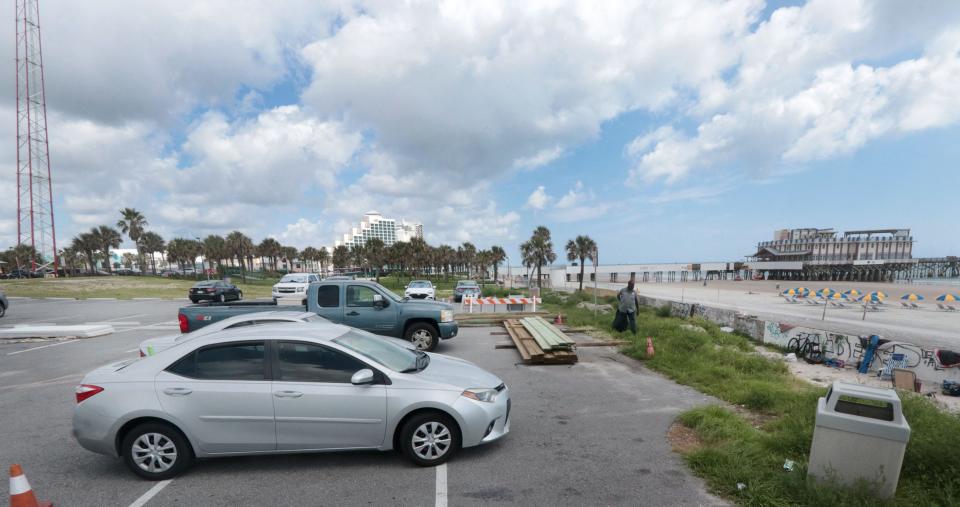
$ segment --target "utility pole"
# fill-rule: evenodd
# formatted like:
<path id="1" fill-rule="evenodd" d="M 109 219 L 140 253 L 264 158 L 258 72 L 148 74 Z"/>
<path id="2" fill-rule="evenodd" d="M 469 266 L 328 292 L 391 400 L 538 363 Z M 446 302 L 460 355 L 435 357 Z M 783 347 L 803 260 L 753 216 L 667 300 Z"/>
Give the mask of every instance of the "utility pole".
<path id="1" fill-rule="evenodd" d="M 49 154 L 45 92 L 38 0 L 16 0 L 15 32 L 16 36 L 16 100 L 17 122 L 16 140 L 17 146 L 17 205 L 18 211 L 17 232 L 17 243 L 29 245 L 35 249 L 43 265 L 53 264 L 55 277 L 59 266 L 56 244 Z M 32 262 L 32 270 L 37 270 L 37 262 L 35 258 Z"/>

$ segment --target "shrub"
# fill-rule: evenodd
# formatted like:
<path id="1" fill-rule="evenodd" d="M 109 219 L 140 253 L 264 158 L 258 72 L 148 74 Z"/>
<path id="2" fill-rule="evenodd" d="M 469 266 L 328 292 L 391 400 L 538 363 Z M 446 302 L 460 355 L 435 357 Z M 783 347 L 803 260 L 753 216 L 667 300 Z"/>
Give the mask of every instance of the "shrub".
<path id="1" fill-rule="evenodd" d="M 656 315 L 659 317 L 666 318 L 671 317 L 672 313 L 672 308 L 670 304 L 666 304 L 661 306 L 656 309 Z"/>

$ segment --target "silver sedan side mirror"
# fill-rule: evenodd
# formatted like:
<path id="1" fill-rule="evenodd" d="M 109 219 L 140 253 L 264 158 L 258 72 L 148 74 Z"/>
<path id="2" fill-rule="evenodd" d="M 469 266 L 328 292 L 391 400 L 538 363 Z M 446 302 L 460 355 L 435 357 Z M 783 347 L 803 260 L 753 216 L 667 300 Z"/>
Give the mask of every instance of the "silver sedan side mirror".
<path id="1" fill-rule="evenodd" d="M 358 371 L 352 376 L 351 381 L 352 384 L 357 385 L 371 384 L 374 380 L 374 372 L 370 369 L 365 368 Z"/>

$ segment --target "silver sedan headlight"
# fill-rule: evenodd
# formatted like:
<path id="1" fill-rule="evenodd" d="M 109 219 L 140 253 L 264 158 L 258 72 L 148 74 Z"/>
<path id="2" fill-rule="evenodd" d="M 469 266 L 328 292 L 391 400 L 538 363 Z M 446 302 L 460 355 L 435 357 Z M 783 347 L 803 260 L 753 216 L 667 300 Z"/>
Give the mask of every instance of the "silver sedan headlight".
<path id="1" fill-rule="evenodd" d="M 498 393 L 497 389 L 489 389 L 471 388 L 462 392 L 462 396 L 481 402 L 491 403 L 495 401 Z"/>
<path id="2" fill-rule="evenodd" d="M 440 318 L 441 322 L 450 322 L 454 320 L 454 314 L 452 310 L 441 310 L 440 314 Z"/>

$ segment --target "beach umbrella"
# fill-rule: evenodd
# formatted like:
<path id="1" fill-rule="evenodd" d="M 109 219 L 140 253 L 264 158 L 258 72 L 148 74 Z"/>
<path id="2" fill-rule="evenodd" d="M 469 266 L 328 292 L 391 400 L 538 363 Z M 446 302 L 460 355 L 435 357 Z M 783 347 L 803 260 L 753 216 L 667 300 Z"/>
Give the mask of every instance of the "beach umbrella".
<path id="1" fill-rule="evenodd" d="M 832 289 L 828 288 L 824 288 L 822 289 L 821 289 L 816 292 L 816 296 L 817 296 L 823 299 L 828 299 L 837 292 Z"/>
<path id="2" fill-rule="evenodd" d="M 938 301 L 949 302 L 956 301 L 960 301 L 960 296 L 953 294 L 948 293 L 939 296 L 935 299 Z"/>
<path id="3" fill-rule="evenodd" d="M 844 292 L 844 294 L 848 296 L 850 298 L 854 298 L 854 299 L 858 298 L 864 294 L 860 291 L 855 289 L 851 289 Z"/>
<path id="4" fill-rule="evenodd" d="M 921 301 L 925 298 L 921 295 L 913 293 L 908 293 L 901 297 L 901 300 L 910 301 Z"/>
<path id="5" fill-rule="evenodd" d="M 809 296 L 810 292 L 811 292 L 809 288 L 802 287 L 798 287 L 792 290 L 796 291 L 796 295 L 800 297 L 805 297 Z"/>
<path id="6" fill-rule="evenodd" d="M 796 289 L 787 289 L 782 292 L 783 295 L 791 296 L 795 296 L 798 294 L 797 293 Z"/>
<path id="7" fill-rule="evenodd" d="M 858 301 L 868 302 L 875 303 L 882 303 L 885 298 L 885 294 L 881 292 L 872 292 L 872 293 L 865 295 L 858 299 Z"/>
<path id="8" fill-rule="evenodd" d="M 824 298 L 824 299 L 833 300 L 845 300 L 849 298 L 846 294 L 838 292 L 833 292 L 833 293 Z"/>

